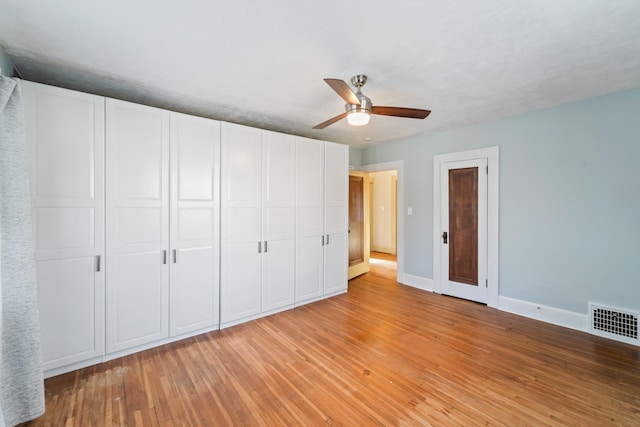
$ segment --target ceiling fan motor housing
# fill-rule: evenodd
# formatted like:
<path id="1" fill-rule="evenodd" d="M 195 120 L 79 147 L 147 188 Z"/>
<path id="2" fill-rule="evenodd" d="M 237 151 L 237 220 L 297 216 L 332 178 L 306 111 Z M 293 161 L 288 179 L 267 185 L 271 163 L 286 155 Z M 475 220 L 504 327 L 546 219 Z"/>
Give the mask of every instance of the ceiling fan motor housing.
<path id="1" fill-rule="evenodd" d="M 372 104 L 370 98 L 366 97 L 361 91 L 361 87 L 365 85 L 367 81 L 367 76 L 362 74 L 363 75 L 356 75 L 351 78 L 351 83 L 356 89 L 355 94 L 360 101 L 360 105 L 346 103 L 345 105 L 346 111 L 350 113 L 357 112 L 365 112 L 371 115 Z"/>
<path id="2" fill-rule="evenodd" d="M 360 101 L 360 105 L 352 104 L 345 104 L 346 112 L 364 112 L 371 113 L 372 106 L 371 99 L 362 94 L 358 92 L 356 95 Z"/>

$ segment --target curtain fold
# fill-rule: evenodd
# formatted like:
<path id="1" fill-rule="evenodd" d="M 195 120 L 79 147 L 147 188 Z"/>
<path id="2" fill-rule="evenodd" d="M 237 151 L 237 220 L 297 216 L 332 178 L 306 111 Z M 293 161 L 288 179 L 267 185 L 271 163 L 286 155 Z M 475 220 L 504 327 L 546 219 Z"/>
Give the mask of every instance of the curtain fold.
<path id="1" fill-rule="evenodd" d="M 20 80 L 0 76 L 0 294 L 0 425 L 12 426 L 39 416 L 45 411 L 44 390 L 38 309 L 36 277 L 32 229 L 24 119 Z"/>

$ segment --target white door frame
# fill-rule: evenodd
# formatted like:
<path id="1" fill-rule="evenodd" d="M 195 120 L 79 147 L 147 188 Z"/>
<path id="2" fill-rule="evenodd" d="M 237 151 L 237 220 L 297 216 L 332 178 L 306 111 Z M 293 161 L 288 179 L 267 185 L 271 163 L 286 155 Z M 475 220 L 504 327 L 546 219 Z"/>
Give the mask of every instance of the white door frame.
<path id="1" fill-rule="evenodd" d="M 442 293 L 441 248 L 440 242 L 441 226 L 441 164 L 450 162 L 486 158 L 488 165 L 488 173 L 487 188 L 488 192 L 487 209 L 487 303 L 489 307 L 498 307 L 499 284 L 498 257 L 499 231 L 499 146 L 495 146 L 462 152 L 434 155 L 434 201 L 433 256 L 434 286 L 437 292 Z"/>
<path id="2" fill-rule="evenodd" d="M 397 272 L 396 281 L 403 284 L 404 266 L 404 214 L 404 161 L 394 161 L 360 166 L 355 169 L 365 172 L 378 172 L 390 170 L 397 170 L 397 208 L 396 206 L 397 229 L 396 233 L 397 239 Z"/>

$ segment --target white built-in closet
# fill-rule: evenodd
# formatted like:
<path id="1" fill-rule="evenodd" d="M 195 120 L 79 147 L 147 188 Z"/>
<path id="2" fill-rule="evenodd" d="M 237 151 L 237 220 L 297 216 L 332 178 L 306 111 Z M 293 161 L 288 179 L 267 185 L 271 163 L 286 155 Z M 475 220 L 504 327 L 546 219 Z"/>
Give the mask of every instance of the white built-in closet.
<path id="1" fill-rule="evenodd" d="M 47 377 L 204 332 L 235 324 L 347 291 L 347 200 L 348 146 L 221 122 L 23 81 L 26 130 L 29 153 L 43 358 Z"/>

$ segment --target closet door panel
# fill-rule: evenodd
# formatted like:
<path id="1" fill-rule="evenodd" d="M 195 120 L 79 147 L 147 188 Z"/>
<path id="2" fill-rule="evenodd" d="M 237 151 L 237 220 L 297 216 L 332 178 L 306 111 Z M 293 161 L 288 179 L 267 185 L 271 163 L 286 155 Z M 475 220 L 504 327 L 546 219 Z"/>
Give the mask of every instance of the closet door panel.
<path id="1" fill-rule="evenodd" d="M 323 206 L 324 192 L 324 142 L 306 138 L 296 138 L 296 262 L 295 299 L 297 303 L 319 298 L 323 293 L 323 274 L 324 210 Z"/>
<path id="2" fill-rule="evenodd" d="M 327 142 L 325 146 L 325 233 L 340 233 L 347 232 L 348 226 L 348 146 Z"/>
<path id="3" fill-rule="evenodd" d="M 166 314 L 164 310 L 164 288 L 158 285 L 163 282 L 163 257 L 156 252 L 141 252 L 137 251 L 133 253 L 119 254 L 117 260 L 117 277 L 111 282 L 110 295 L 117 305 L 110 308 L 115 308 L 115 344 L 119 347 L 113 350 L 125 348 L 160 339 L 166 336 L 164 332 L 166 328 L 165 324 Z"/>
<path id="4" fill-rule="evenodd" d="M 95 224 L 94 207 L 42 207 L 34 209 L 33 224 L 35 231 L 35 246 L 40 254 L 50 253 L 52 255 L 57 251 L 63 250 L 68 253 L 80 254 L 93 251 L 95 244 Z"/>
<path id="5" fill-rule="evenodd" d="M 171 215 L 170 308 L 170 335 L 177 335 L 215 326 L 219 324 L 219 192 L 220 122 L 176 113 L 171 113 Z"/>
<path id="6" fill-rule="evenodd" d="M 42 346 L 43 368 L 47 371 L 104 355 L 104 269 L 97 271 L 97 257 L 104 261 L 104 98 L 59 88 L 22 81 L 25 118 L 25 132 L 28 151 L 32 213 Z"/>
<path id="7" fill-rule="evenodd" d="M 95 272 L 95 258 L 90 256 L 55 260 L 42 260 L 37 263 L 38 293 L 42 349 L 45 360 L 45 369 L 66 365 L 96 356 L 96 346 L 104 344 L 96 342 L 95 320 L 99 317 L 103 317 L 102 310 L 95 306 L 96 299 L 103 300 L 96 292 L 96 286 L 86 286 L 93 283 Z"/>
<path id="8" fill-rule="evenodd" d="M 97 130 L 103 131 L 103 118 L 96 115 L 104 112 L 104 98 L 30 83 L 35 88 L 33 109 L 28 112 L 36 117 L 34 132 L 34 139 L 47 142 L 39 144 L 34 153 L 36 179 L 35 196 L 47 198 L 64 198 L 88 201 L 93 201 L 95 180 L 94 176 L 96 148 L 94 141 L 103 139 L 103 135 L 96 135 Z"/>
<path id="9" fill-rule="evenodd" d="M 324 283 L 324 295 L 336 293 L 347 290 L 348 256 L 348 147 L 344 145 L 326 142 L 325 147 L 325 200 L 324 221 L 325 227 L 324 270 L 325 274 Z"/>
<path id="10" fill-rule="evenodd" d="M 231 244 L 227 246 L 227 262 L 224 266 L 224 277 L 227 287 L 223 287 L 224 292 L 221 310 L 222 322 L 228 322 L 259 314 L 261 310 L 262 266 L 262 254 L 258 253 L 257 242 L 251 243 Z"/>
<path id="11" fill-rule="evenodd" d="M 347 289 L 348 258 L 347 245 L 348 241 L 346 233 L 329 234 L 329 244 L 324 245 L 324 294 L 330 294 L 337 293 Z"/>
<path id="12" fill-rule="evenodd" d="M 177 254 L 176 269 L 171 281 L 171 331 L 172 335 L 214 326 L 218 323 L 218 290 L 216 286 L 217 280 L 216 274 L 217 270 L 214 266 L 214 247 L 197 247 L 189 249 L 183 249 Z"/>
<path id="13" fill-rule="evenodd" d="M 221 160 L 221 213 L 221 323 L 232 322 L 261 312 L 262 284 L 262 235 L 261 231 L 262 195 L 262 131 L 248 127 L 226 123 L 222 123 Z"/>
<path id="14" fill-rule="evenodd" d="M 211 220 L 216 216 L 216 212 L 213 208 L 201 207 L 183 207 L 177 212 L 178 217 L 177 219 L 178 227 L 177 231 L 178 239 L 186 243 L 190 242 L 197 245 L 198 241 L 209 241 L 214 239 L 218 233 L 215 232 L 216 224 Z"/>
<path id="15" fill-rule="evenodd" d="M 294 273 L 293 268 L 295 256 L 293 242 L 292 240 L 273 240 L 268 242 L 268 249 L 264 256 L 264 284 L 263 311 L 271 311 L 294 303 Z"/>
<path id="16" fill-rule="evenodd" d="M 263 241 L 267 243 L 263 249 L 263 288 L 262 311 L 270 311 L 294 304 L 295 255 L 295 136 L 265 131 L 263 135 L 263 152 L 262 165 L 263 175 L 262 186 L 263 209 L 262 216 L 262 229 Z"/>
<path id="17" fill-rule="evenodd" d="M 159 109 L 108 99 L 107 106 L 107 258 L 109 273 L 107 279 L 107 352 L 114 352 L 168 337 L 168 306 L 169 188 L 169 112 Z"/>
<path id="18" fill-rule="evenodd" d="M 311 299 L 320 297 L 323 292 L 323 279 L 324 275 L 323 266 L 323 258 L 324 246 L 321 245 L 322 236 L 313 236 L 298 238 L 296 245 L 296 286 L 295 293 L 296 302 L 300 302 Z"/>

